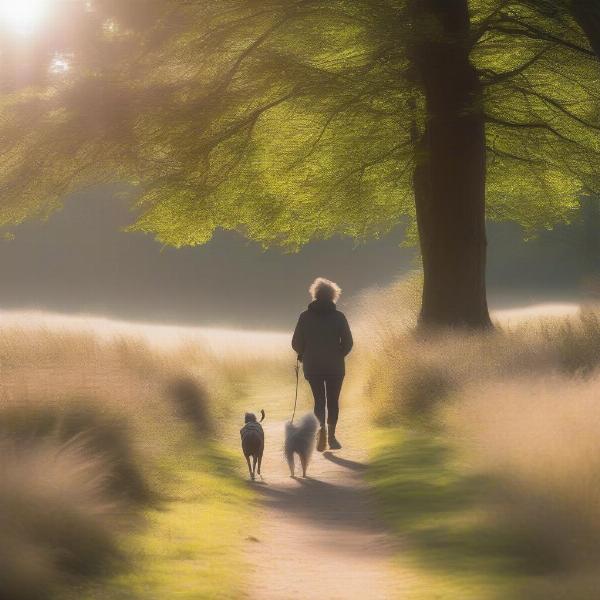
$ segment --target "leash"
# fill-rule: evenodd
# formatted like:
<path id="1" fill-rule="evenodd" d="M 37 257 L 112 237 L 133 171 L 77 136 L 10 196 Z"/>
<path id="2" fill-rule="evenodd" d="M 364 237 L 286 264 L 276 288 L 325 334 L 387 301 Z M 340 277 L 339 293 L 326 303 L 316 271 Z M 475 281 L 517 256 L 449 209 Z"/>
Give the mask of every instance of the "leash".
<path id="1" fill-rule="evenodd" d="M 297 358 L 297 361 L 295 366 L 296 382 L 295 396 L 293 414 L 292 413 L 291 423 L 293 423 L 296 411 L 298 395 L 299 381 L 299 358 Z"/>

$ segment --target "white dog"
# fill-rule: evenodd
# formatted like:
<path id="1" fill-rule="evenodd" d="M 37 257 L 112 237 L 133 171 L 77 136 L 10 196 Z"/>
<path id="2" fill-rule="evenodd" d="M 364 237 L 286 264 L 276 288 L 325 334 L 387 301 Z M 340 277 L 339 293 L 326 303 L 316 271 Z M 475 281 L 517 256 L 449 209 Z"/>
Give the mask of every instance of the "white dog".
<path id="1" fill-rule="evenodd" d="M 318 421 L 311 412 L 302 417 L 298 425 L 288 422 L 285 431 L 285 442 L 284 451 L 290 470 L 291 477 L 295 477 L 295 454 L 298 454 L 302 468 L 303 477 L 306 477 L 307 468 L 313 451 L 315 446 L 315 437 L 318 425 Z"/>

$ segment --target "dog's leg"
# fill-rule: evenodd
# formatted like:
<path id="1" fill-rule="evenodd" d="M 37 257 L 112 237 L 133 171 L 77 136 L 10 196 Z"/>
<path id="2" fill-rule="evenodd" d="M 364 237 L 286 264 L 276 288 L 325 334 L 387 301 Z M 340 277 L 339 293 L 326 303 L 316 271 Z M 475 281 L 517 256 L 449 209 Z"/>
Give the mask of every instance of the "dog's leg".
<path id="1" fill-rule="evenodd" d="M 257 456 L 255 455 L 253 455 L 253 459 L 252 474 L 252 478 L 254 481 L 255 477 L 256 470 L 257 464 Z"/>
<path id="2" fill-rule="evenodd" d="M 306 477 L 306 472 L 308 464 L 307 458 L 304 454 L 300 454 L 300 460 L 302 468 L 303 476 L 305 479 Z"/>
<path id="3" fill-rule="evenodd" d="M 290 452 L 287 456 L 287 459 L 290 471 L 290 476 L 293 477 L 295 476 L 295 471 L 294 454 Z"/>
<path id="4" fill-rule="evenodd" d="M 254 479 L 250 462 L 249 456 L 246 455 L 245 457 L 246 459 L 249 471 L 249 476 L 250 474 L 251 479 Z"/>
<path id="5" fill-rule="evenodd" d="M 258 457 L 258 474 L 261 478 L 262 480 L 261 470 L 261 466 L 263 454 L 261 452 Z"/>

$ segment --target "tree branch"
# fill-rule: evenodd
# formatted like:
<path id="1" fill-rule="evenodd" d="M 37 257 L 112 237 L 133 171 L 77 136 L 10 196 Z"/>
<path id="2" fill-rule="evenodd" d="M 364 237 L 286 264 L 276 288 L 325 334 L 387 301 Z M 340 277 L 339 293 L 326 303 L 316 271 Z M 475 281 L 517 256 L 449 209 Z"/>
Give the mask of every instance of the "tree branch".
<path id="1" fill-rule="evenodd" d="M 492 155 L 496 155 L 508 159 L 526 163 L 532 165 L 540 165 L 544 164 L 542 160 L 535 160 L 531 158 L 525 157 L 520 156 L 494 147 L 486 144 L 486 150 Z"/>
<path id="2" fill-rule="evenodd" d="M 547 123 L 539 122 L 534 122 L 526 123 L 509 121 L 492 116 L 486 113 L 485 118 L 487 122 L 506 127 L 516 129 L 542 130 L 550 132 L 559 139 L 570 144 L 581 146 L 578 142 L 566 136 Z"/>
<path id="3" fill-rule="evenodd" d="M 489 31 L 490 26 L 497 16 L 512 0 L 502 0 L 499 4 L 488 16 L 484 18 L 476 29 L 474 29 L 471 35 L 470 47 L 473 48 L 485 33 Z"/>
<path id="4" fill-rule="evenodd" d="M 481 82 L 486 86 L 495 85 L 504 81 L 512 78 L 522 73 L 538 61 L 548 50 L 550 46 L 546 46 L 524 63 L 518 67 L 512 70 L 497 74 Z M 485 76 L 488 71 L 482 71 L 482 75 Z"/>
<path id="5" fill-rule="evenodd" d="M 548 41 L 577 52 L 589 58 L 596 58 L 595 53 L 588 49 L 575 43 L 538 28 L 526 22 L 506 14 L 502 12 L 502 16 L 492 28 L 497 31 L 510 35 L 518 35 L 536 40 Z"/>
<path id="6" fill-rule="evenodd" d="M 547 104 L 558 110 L 565 115 L 582 125 L 600 132 L 600 125 L 592 123 L 573 113 L 566 108 L 558 101 L 540 92 L 538 92 L 531 88 L 526 89 L 513 84 L 511 87 L 525 95 L 533 96 L 541 100 Z"/>

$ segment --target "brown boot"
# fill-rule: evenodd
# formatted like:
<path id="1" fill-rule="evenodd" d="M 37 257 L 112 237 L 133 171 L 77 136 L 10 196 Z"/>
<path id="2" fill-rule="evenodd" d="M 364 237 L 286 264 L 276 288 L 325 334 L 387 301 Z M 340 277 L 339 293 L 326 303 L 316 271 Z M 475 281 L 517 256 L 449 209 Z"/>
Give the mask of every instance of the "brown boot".
<path id="1" fill-rule="evenodd" d="M 317 444 L 316 448 L 318 452 L 324 452 L 326 448 L 327 444 L 327 428 L 323 424 L 319 430 Z"/>
<path id="2" fill-rule="evenodd" d="M 342 448 L 342 447 L 338 440 L 336 439 L 335 435 L 336 425 L 329 425 L 328 436 L 328 442 L 330 450 L 338 450 Z"/>

